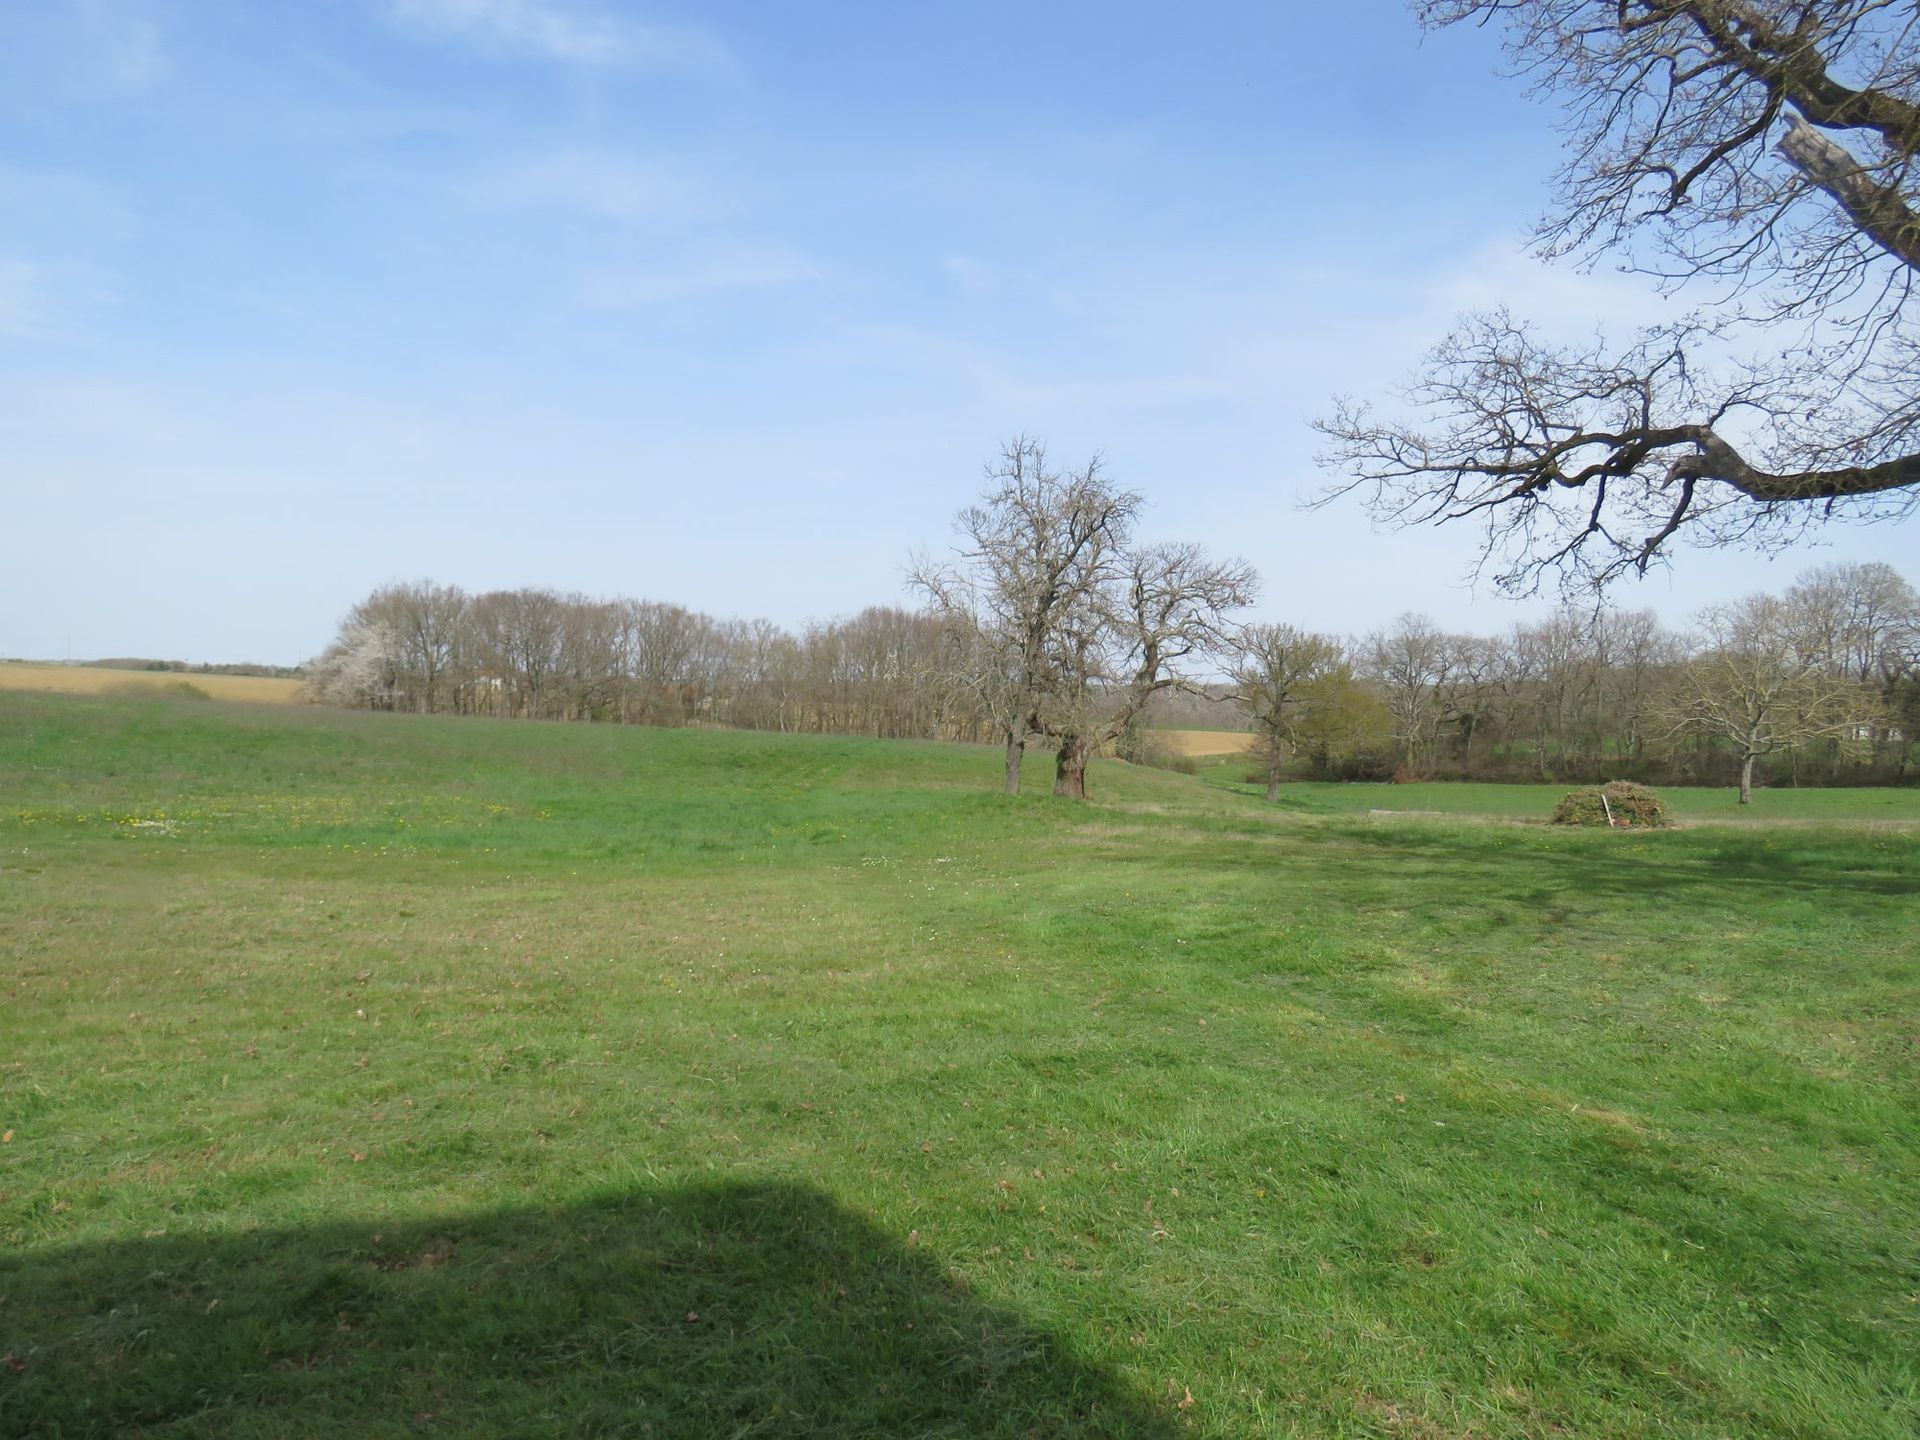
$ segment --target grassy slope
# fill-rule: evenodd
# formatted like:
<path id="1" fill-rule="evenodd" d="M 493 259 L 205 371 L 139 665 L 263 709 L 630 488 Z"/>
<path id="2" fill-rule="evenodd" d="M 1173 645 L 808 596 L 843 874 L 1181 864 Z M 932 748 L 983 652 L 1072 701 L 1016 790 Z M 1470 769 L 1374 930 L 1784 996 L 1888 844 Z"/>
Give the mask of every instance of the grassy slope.
<path id="1" fill-rule="evenodd" d="M 1920 1418 L 1920 1136 L 1913 1056 L 1920 850 L 1908 834 L 1809 827 L 1617 836 L 1427 822 L 1397 825 L 1276 813 L 1178 777 L 1098 767 L 1092 807 L 993 795 L 996 754 L 953 747 L 0 697 L 0 1198 L 0 1434 L 1065 1434 L 1910 1436 Z"/>

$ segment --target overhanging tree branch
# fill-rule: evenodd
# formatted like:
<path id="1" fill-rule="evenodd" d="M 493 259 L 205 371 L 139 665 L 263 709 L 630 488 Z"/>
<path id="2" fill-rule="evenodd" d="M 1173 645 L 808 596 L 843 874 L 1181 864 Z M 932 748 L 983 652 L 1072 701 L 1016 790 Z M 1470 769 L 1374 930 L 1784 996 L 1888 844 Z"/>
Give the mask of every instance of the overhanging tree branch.
<path id="1" fill-rule="evenodd" d="M 1327 498 L 1361 490 L 1379 520 L 1395 525 L 1470 520 L 1484 526 L 1482 560 L 1507 587 L 1530 590 L 1549 574 L 1582 586 L 1645 570 L 1677 544 L 1781 544 L 1821 521 L 1905 515 L 1920 495 L 1920 342 L 1907 304 L 1920 277 L 1920 29 L 1908 7 L 1872 0 L 1425 0 L 1415 8 L 1427 25 L 1500 22 L 1517 70 L 1562 105 L 1569 152 L 1538 239 L 1545 255 L 1610 252 L 1672 284 L 1718 280 L 1733 287 L 1683 323 L 1645 332 L 1623 348 L 1550 346 L 1507 315 L 1465 317 L 1404 394 L 1410 417 L 1391 421 L 1344 402 L 1319 426 L 1331 443 L 1322 458 L 1338 475 Z M 1764 326 L 1789 326 L 1785 343 L 1756 339 Z"/>

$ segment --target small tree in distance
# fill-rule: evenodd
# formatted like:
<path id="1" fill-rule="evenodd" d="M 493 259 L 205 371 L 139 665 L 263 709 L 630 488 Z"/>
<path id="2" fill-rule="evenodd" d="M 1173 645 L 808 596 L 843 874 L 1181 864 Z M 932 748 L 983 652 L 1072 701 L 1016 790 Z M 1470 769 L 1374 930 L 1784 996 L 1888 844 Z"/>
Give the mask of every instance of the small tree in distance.
<path id="1" fill-rule="evenodd" d="M 1084 798 L 1086 765 L 1093 754 L 1123 737 L 1155 694 L 1174 688 L 1203 693 L 1197 673 L 1215 668 L 1231 649 L 1225 615 L 1253 601 L 1258 577 L 1244 561 L 1215 559 L 1193 544 L 1164 544 L 1125 548 L 1102 581 L 1070 615 L 1055 650 L 1038 716 L 1041 729 L 1056 741 L 1056 795 Z"/>
<path id="2" fill-rule="evenodd" d="M 961 548 L 952 562 L 916 557 L 908 577 L 950 625 L 952 677 L 974 693 L 1004 740 L 1006 794 L 1018 794 L 1025 745 L 1042 727 L 1040 709 L 1049 689 L 1057 685 L 1060 655 L 1072 630 L 1085 630 L 1084 616 L 1100 608 L 1095 596 L 1115 572 L 1116 555 L 1128 540 L 1142 497 L 1108 483 L 1097 454 L 1080 471 L 1059 471 L 1050 466 L 1043 441 L 1021 434 L 1006 442 L 986 471 L 987 483 L 980 500 L 955 518 Z"/>
<path id="3" fill-rule="evenodd" d="M 1097 456 L 1076 472 L 1052 469 L 1042 441 L 1022 435 L 1007 442 L 988 471 L 984 494 L 955 519 L 961 545 L 952 561 L 916 557 L 909 577 L 948 624 L 954 679 L 975 694 L 1005 742 L 1005 792 L 1018 793 L 1024 746 L 1036 733 L 1056 741 L 1056 794 L 1084 798 L 1086 765 L 1092 754 L 1124 734 L 1154 694 L 1173 687 L 1199 688 L 1195 673 L 1227 652 L 1225 612 L 1250 602 L 1258 581 L 1243 562 L 1214 560 L 1192 545 L 1135 545 L 1132 533 L 1142 496 L 1110 483 Z"/>
<path id="4" fill-rule="evenodd" d="M 1300 749 L 1304 723 L 1310 711 L 1322 700 L 1329 681 L 1351 680 L 1341 643 L 1331 637 L 1309 633 L 1283 624 L 1258 624 L 1245 627 L 1238 637 L 1239 661 L 1231 677 L 1239 700 L 1253 721 L 1258 755 L 1266 769 L 1266 800 L 1277 803 L 1282 766 Z"/>
<path id="5" fill-rule="evenodd" d="M 1732 745 L 1739 757 L 1739 804 L 1750 804 L 1755 761 L 1768 755 L 1827 737 L 1845 746 L 1870 739 L 1882 715 L 1878 697 L 1850 675 L 1826 662 L 1804 608 L 1764 593 L 1702 613 L 1702 648 L 1683 666 L 1674 730 L 1707 735 Z"/>

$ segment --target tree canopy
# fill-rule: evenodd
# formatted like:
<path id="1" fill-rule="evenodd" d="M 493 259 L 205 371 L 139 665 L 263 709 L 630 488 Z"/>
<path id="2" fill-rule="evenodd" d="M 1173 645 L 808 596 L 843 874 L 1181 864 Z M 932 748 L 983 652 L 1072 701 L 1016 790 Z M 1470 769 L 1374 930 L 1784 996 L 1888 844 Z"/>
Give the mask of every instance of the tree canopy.
<path id="1" fill-rule="evenodd" d="M 1649 568 L 1679 544 L 1786 544 L 1817 522 L 1903 516 L 1920 500 L 1920 347 L 1911 300 L 1920 265 L 1915 159 L 1920 150 L 1920 29 L 1910 0 L 1424 0 L 1415 7 L 1424 25 L 1501 24 L 1513 69 L 1560 109 L 1567 154 L 1534 237 L 1543 258 L 1611 259 L 1700 298 L 1693 313 L 1616 343 L 1557 344 L 1507 312 L 1468 315 L 1430 353 L 1396 417 L 1345 399 L 1321 423 L 1337 495 L 1358 491 L 1389 524 L 1465 520 L 1482 526 L 1483 559 L 1506 589 L 1533 590 L 1544 578 L 1594 585 Z"/>

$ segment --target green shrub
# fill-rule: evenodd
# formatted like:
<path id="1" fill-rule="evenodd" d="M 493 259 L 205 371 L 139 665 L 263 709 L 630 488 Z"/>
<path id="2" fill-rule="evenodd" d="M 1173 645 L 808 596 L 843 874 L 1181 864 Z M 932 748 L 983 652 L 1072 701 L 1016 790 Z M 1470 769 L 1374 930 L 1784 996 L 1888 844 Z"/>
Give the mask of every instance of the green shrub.
<path id="1" fill-rule="evenodd" d="M 1550 819 L 1554 824 L 1630 828 L 1658 828 L 1668 824 L 1666 802 L 1652 789 L 1627 781 L 1616 780 L 1600 787 L 1586 787 L 1570 791 L 1557 805 Z"/>

